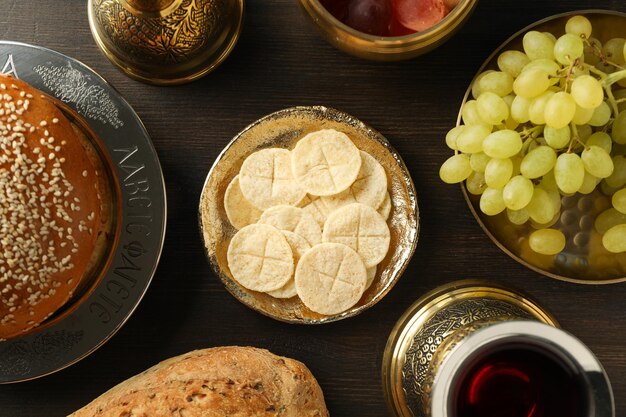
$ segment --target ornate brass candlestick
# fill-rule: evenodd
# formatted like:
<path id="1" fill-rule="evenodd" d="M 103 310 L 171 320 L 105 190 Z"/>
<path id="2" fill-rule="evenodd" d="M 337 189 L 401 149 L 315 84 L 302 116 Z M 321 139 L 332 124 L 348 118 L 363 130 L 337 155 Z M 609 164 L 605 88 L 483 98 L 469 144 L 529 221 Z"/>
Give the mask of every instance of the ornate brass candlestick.
<path id="1" fill-rule="evenodd" d="M 242 27 L 244 4 L 244 0 L 89 0 L 88 8 L 91 31 L 97 44 L 109 60 L 130 76 L 144 82 L 159 85 L 171 85 L 189 82 L 205 75 L 214 69 L 225 60 L 236 44 Z"/>

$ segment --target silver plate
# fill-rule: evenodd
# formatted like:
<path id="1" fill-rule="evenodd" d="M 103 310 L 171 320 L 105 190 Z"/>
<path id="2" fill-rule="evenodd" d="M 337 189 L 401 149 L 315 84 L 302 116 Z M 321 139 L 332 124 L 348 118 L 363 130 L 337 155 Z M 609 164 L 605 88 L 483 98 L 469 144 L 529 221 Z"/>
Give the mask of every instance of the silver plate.
<path id="1" fill-rule="evenodd" d="M 93 289 L 69 312 L 58 319 L 44 324 L 37 330 L 20 337 L 0 342 L 0 383 L 18 382 L 36 378 L 64 369 L 89 355 L 115 334 L 130 316 L 147 290 L 156 269 L 163 245 L 166 221 L 166 204 L 164 180 L 158 157 L 146 129 L 135 112 L 116 90 L 92 70 L 80 62 L 54 51 L 37 46 L 0 40 L 0 72 L 11 75 L 58 99 L 82 116 L 100 139 L 104 152 L 108 152 L 116 175 L 121 199 L 121 229 L 106 271 Z"/>

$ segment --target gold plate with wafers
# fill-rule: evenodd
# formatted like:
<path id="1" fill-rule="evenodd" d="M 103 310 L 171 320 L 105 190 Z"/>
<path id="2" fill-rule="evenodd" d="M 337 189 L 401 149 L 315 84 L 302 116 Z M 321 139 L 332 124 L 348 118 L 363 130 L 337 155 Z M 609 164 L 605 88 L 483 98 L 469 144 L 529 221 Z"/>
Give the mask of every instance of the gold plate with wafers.
<path id="1" fill-rule="evenodd" d="M 606 284 L 626 281 L 626 253 L 613 254 L 607 251 L 602 244 L 602 237 L 594 227 L 594 222 L 598 214 L 611 207 L 611 199 L 601 192 L 599 187 L 588 195 L 577 194 L 562 197 L 562 207 L 560 217 L 552 227 L 561 231 L 566 237 L 566 248 L 557 255 L 542 255 L 531 250 L 528 241 L 528 236 L 534 229 L 528 224 L 517 226 L 509 222 L 505 212 L 492 216 L 484 215 L 479 208 L 479 197 L 469 193 L 463 182 L 462 191 L 471 211 L 483 230 L 498 247 L 518 262 L 545 276 L 565 281 L 586 284 Z M 605 40 L 615 37 L 623 37 L 626 24 L 626 14 L 617 12 L 600 10 L 570 12 L 549 17 L 529 25 L 515 34 L 494 51 L 481 67 L 477 73 L 492 69 L 497 69 L 497 59 L 500 53 L 506 50 L 522 50 L 522 39 L 525 33 L 531 30 L 553 33 L 557 37 L 564 33 L 565 22 L 574 15 L 584 15 L 593 25 L 593 36 Z M 463 104 L 470 99 L 472 82 L 464 97 Z M 459 111 L 457 125 L 461 124 L 461 111 Z"/>
<path id="2" fill-rule="evenodd" d="M 381 134 L 352 116 L 330 108 L 318 106 L 288 108 L 269 115 L 256 121 L 241 132 L 229 143 L 217 158 L 207 177 L 200 200 L 199 223 L 206 254 L 213 269 L 230 293 L 247 306 L 274 319 L 289 323 L 318 324 L 331 322 L 354 316 L 373 306 L 387 294 L 400 277 L 412 256 L 418 239 L 419 217 L 416 192 L 408 170 L 397 152 Z M 309 133 L 322 129 L 333 129 L 347 134 L 357 147 L 373 156 L 385 169 L 388 179 L 388 188 L 392 203 L 391 213 L 387 223 L 391 233 L 390 249 L 385 258 L 379 265 L 374 282 L 354 306 L 338 314 L 324 315 L 311 311 L 296 297 L 287 299 L 275 298 L 267 294 L 246 289 L 234 279 L 228 266 L 227 253 L 230 241 L 237 231 L 229 222 L 224 206 L 224 194 L 231 181 L 238 173 L 247 156 L 259 150 L 269 148 L 280 148 L 293 149 L 297 141 Z"/>

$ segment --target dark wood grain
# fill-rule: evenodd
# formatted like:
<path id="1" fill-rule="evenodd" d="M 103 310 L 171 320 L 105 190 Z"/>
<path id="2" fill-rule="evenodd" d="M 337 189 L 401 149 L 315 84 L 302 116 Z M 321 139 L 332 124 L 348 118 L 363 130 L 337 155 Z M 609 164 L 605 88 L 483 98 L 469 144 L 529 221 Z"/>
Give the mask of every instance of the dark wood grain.
<path id="1" fill-rule="evenodd" d="M 382 394 L 380 366 L 387 335 L 402 312 L 424 292 L 449 281 L 464 278 L 490 278 L 524 290 L 554 313 L 563 326 L 590 346 L 604 364 L 613 383 L 618 416 L 626 416 L 626 283 L 608 286 L 581 286 L 547 279 L 512 261 L 486 237 L 471 215 L 457 187 L 444 185 L 438 178 L 438 167 L 449 153 L 442 140 L 447 129 L 454 123 L 460 101 L 472 76 L 490 52 L 515 31 L 536 20 L 560 12 L 591 7 L 626 11 L 624 0 L 481 0 L 471 20 L 451 41 L 429 54 L 408 62 L 384 64 L 368 62 L 347 56 L 325 43 L 301 13 L 296 0 L 247 0 L 245 28 L 238 46 L 223 66 L 207 77 L 190 85 L 172 88 L 151 87 L 129 79 L 113 67 L 98 51 L 89 32 L 86 0 L 0 0 L 0 38 L 42 45 L 81 60 L 110 81 L 135 109 L 145 123 L 159 152 L 167 183 L 169 219 L 166 242 L 160 266 L 144 301 L 122 330 L 92 356 L 59 373 L 36 381 L 0 387 L 0 417 L 63 416 L 73 411 L 117 383 L 170 356 L 198 348 L 222 345 L 253 345 L 304 361 L 321 381 L 332 416 L 378 417 L 388 415 Z M 420 238 L 414 258 L 399 284 L 374 308 L 353 319 L 317 327 L 285 325 L 251 311 L 231 297 L 211 271 L 203 255 L 197 228 L 197 204 L 205 175 L 222 147 L 243 127 L 267 113 L 292 105 L 328 105 L 355 115 L 380 130 L 400 152 L 409 167 L 418 192 L 422 220 Z"/>

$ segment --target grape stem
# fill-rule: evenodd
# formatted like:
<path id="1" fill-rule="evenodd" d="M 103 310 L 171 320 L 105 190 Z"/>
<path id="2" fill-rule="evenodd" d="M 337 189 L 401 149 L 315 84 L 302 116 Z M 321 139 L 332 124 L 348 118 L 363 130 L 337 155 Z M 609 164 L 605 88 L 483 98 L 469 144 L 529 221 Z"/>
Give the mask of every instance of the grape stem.
<path id="1" fill-rule="evenodd" d="M 615 67 L 619 69 L 623 69 L 625 68 L 621 66 L 612 61 L 611 62 L 597 45 L 592 43 L 585 37 L 581 36 L 583 38 L 583 42 L 588 46 L 592 49 L 591 50 L 592 54 L 596 55 L 604 64 L 607 64 Z"/>

